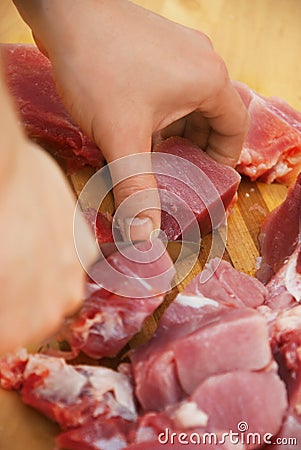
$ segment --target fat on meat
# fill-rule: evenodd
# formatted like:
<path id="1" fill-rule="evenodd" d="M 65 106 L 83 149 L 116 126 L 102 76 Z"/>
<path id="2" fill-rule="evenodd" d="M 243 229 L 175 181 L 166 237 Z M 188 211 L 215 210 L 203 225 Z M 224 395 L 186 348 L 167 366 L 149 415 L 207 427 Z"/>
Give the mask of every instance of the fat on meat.
<path id="1" fill-rule="evenodd" d="M 236 200 L 236 195 L 240 180 L 239 174 L 232 168 L 219 164 L 197 146 L 188 140 L 180 137 L 171 137 L 155 145 L 154 152 L 160 152 L 160 159 L 153 158 L 153 167 L 159 191 L 162 212 L 161 227 L 169 240 L 176 240 L 181 238 L 184 232 L 188 235 L 193 223 L 196 219 L 199 225 L 202 236 L 226 222 L 226 211 L 233 206 Z"/>
<path id="2" fill-rule="evenodd" d="M 80 426 L 96 418 L 102 418 L 99 420 L 109 420 L 113 418 L 118 418 L 130 423 L 136 421 L 137 415 L 131 382 L 126 375 L 105 367 L 81 365 L 67 365 L 64 359 L 40 354 L 29 354 L 24 350 L 14 355 L 8 355 L 0 360 L 0 385 L 5 388 L 19 391 L 22 399 L 25 403 L 35 408 L 59 424 L 63 430 Z"/>
<path id="3" fill-rule="evenodd" d="M 22 123 L 29 138 L 35 141 L 57 159 L 57 160 L 68 173 L 73 173 L 87 164 L 97 168 L 102 167 L 104 160 L 102 153 L 92 140 L 86 136 L 74 122 L 64 107 L 56 89 L 52 74 L 51 63 L 34 45 L 22 44 L 1 44 L 1 55 L 6 76 L 9 90 L 13 97 Z"/>
<path id="4" fill-rule="evenodd" d="M 259 280 L 265 283 L 280 269 L 292 253 L 301 239 L 301 172 L 295 182 L 289 189 L 285 200 L 267 216 L 265 220 L 262 224 L 259 236 L 260 251 L 262 259 L 261 265 L 256 275 Z"/>
<path id="5" fill-rule="evenodd" d="M 249 129 L 243 147 L 237 167 L 237 169 L 240 173 L 248 176 L 252 180 L 260 180 L 269 183 L 275 181 L 286 184 L 291 184 L 301 170 L 301 113 L 295 110 L 283 100 L 276 97 L 267 98 L 257 93 L 245 84 L 235 81 L 233 83 L 248 110 L 249 116 Z"/>
<path id="6" fill-rule="evenodd" d="M 176 270 L 161 240 L 155 239 L 151 242 L 142 242 L 135 245 L 141 256 L 141 262 L 135 261 L 132 257 L 133 248 L 130 246 L 123 249 L 122 253 L 118 251 L 96 264 L 94 270 L 98 283 L 90 279 L 86 282 L 86 298 L 80 310 L 76 316 L 68 320 L 60 333 L 59 339 L 68 341 L 73 357 L 81 351 L 93 358 L 110 357 L 115 356 L 136 333 L 141 330 L 144 322 L 164 300 L 165 293 L 170 287 Z M 127 296 L 119 294 L 128 292 Z M 100 284 L 102 279 L 105 287 Z M 147 251 L 151 247 L 151 254 Z M 114 293 L 118 288 L 118 294 Z"/>
<path id="7" fill-rule="evenodd" d="M 298 244 L 294 251 L 278 271 L 271 279 L 266 286 L 268 293 L 266 297 L 265 304 L 266 305 L 273 310 L 279 311 L 287 309 L 298 305 L 301 299 L 301 244 Z"/>

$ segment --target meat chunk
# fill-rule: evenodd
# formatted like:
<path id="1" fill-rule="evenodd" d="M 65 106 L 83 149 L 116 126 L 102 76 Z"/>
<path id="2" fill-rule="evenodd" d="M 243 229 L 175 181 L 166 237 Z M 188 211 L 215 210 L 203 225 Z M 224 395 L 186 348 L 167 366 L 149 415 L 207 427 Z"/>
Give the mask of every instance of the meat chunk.
<path id="1" fill-rule="evenodd" d="M 297 178 L 294 184 L 288 191 L 285 201 L 281 204 L 268 215 L 261 227 L 261 231 L 259 236 L 260 250 L 262 258 L 261 266 L 256 275 L 262 282 L 266 283 L 270 278 L 274 274 L 279 270 L 292 253 L 300 240 L 301 232 L 301 172 Z"/>
<path id="2" fill-rule="evenodd" d="M 33 45 L 15 44 L 1 44 L 1 54 L 9 90 L 14 98 L 21 121 L 28 136 L 53 155 L 68 173 L 74 172 L 87 164 L 97 168 L 103 165 L 104 159 L 100 150 L 79 128 L 73 121 L 63 105 L 57 93 L 53 79 L 50 61 Z"/>
<path id="3" fill-rule="evenodd" d="M 196 307 L 194 320 L 176 325 L 169 328 L 159 327 L 158 331 L 150 342 L 132 352 L 131 357 L 136 388 L 136 394 L 140 403 L 145 410 L 159 410 L 171 403 L 176 403 L 192 392 L 203 381 L 210 376 L 236 370 L 260 370 L 266 367 L 270 362 L 272 357 L 269 345 L 267 326 L 263 317 L 258 313 L 248 308 L 234 309 L 227 308 L 208 313 L 204 316 L 203 311 L 198 318 L 198 310 Z"/>
<path id="4" fill-rule="evenodd" d="M 275 97 L 266 98 L 258 94 L 243 83 L 233 82 L 234 86 L 240 94 L 243 101 L 248 110 L 249 116 L 249 128 L 238 164 L 237 169 L 240 173 L 248 176 L 253 180 L 259 179 L 265 182 L 270 183 L 274 181 L 289 184 L 295 179 L 301 169 L 301 113 L 295 110 L 282 100 Z"/>
<path id="5" fill-rule="evenodd" d="M 120 417 L 126 420 L 132 421 L 136 420 L 136 411 L 131 383 L 125 374 L 103 367 L 78 365 L 78 366 L 67 365 L 63 359 L 39 354 L 30 355 L 23 351 L 21 355 L 9 356 L 0 361 L 0 382 L 2 387 L 19 390 L 23 401 L 37 409 L 58 423 L 64 429 L 75 427 L 87 422 L 92 418 L 100 416 L 107 418 Z M 23 367 L 23 372 L 19 371 L 21 363 Z"/>
<path id="6" fill-rule="evenodd" d="M 169 240 L 175 240 L 181 238 L 184 234 L 188 240 L 190 230 L 195 219 L 199 224 L 202 235 L 203 235 L 225 223 L 226 219 L 226 210 L 235 200 L 240 178 L 239 174 L 233 169 L 217 163 L 198 147 L 186 139 L 178 137 L 173 137 L 163 141 L 154 148 L 154 152 L 161 152 L 152 159 L 160 196 L 162 212 L 162 222 L 161 227 Z"/>
<path id="7" fill-rule="evenodd" d="M 261 448 L 263 441 L 263 436 L 268 432 L 272 435 L 276 435 L 280 429 L 287 407 L 287 398 L 285 386 L 275 371 L 262 372 L 236 371 L 211 377 L 206 380 L 196 389 L 191 398 L 208 416 L 207 428 L 210 429 L 243 431 L 238 427 L 240 423 L 246 424 L 244 431 L 246 431 L 245 435 L 254 433 L 255 437 L 254 441 L 246 442 L 248 448 Z"/>
<path id="8" fill-rule="evenodd" d="M 93 358 L 100 358 L 106 356 L 115 356 L 131 338 L 137 332 L 142 328 L 144 322 L 164 300 L 165 293 L 169 290 L 175 271 L 171 260 L 163 244 L 158 238 L 151 243 L 145 242 L 138 243 L 135 247 L 126 247 L 120 252 L 116 252 L 96 265 L 93 272 L 96 281 L 88 280 L 86 287 L 87 296 L 84 303 L 78 314 L 67 322 L 60 334 L 60 339 L 69 341 L 74 356 L 81 351 Z M 140 260 L 135 260 L 138 253 Z"/>

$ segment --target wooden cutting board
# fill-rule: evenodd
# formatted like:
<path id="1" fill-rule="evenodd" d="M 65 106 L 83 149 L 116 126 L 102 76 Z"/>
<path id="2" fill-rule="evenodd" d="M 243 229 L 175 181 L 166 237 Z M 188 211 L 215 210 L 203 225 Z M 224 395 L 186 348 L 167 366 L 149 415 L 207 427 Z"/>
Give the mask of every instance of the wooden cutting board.
<path id="1" fill-rule="evenodd" d="M 202 30 L 210 36 L 217 51 L 225 60 L 232 78 L 245 82 L 264 95 L 277 95 L 283 98 L 296 108 L 301 110 L 301 4 L 299 0 L 137 0 L 137 3 L 182 24 Z M 258 255 L 257 237 L 260 225 L 265 216 L 285 198 L 286 188 L 280 185 L 267 185 L 243 180 L 239 190 L 239 200 L 229 220 L 227 244 L 225 256 L 236 268 L 250 274 L 254 274 L 255 260 Z M 58 430 L 56 426 L 21 403 L 15 394 L 0 391 L 0 450 L 53 450 L 53 439 Z M 18 16 L 10 0 L 2 0 L 0 4 L 0 42 L 32 42 L 30 31 Z M 88 169 L 69 178 L 75 192 L 79 192 L 91 173 Z M 144 334 L 138 336 L 134 341 L 135 345 L 151 333 L 156 319 L 149 321 Z M 210 239 L 203 241 L 204 249 L 200 256 L 200 262 L 204 260 Z M 195 269 L 202 267 L 199 263 Z"/>

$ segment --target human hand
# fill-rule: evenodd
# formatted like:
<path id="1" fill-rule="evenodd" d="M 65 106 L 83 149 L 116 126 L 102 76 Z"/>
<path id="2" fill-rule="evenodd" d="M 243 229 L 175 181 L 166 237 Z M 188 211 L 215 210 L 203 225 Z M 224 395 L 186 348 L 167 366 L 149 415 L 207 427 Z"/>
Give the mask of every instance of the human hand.
<path id="1" fill-rule="evenodd" d="M 14 350 L 19 346 L 37 342 L 55 332 L 65 316 L 74 312 L 83 298 L 84 273 L 78 260 L 73 240 L 73 226 L 74 200 L 65 180 L 59 169 L 46 153 L 24 139 L 21 146 L 12 175 L 1 188 L 0 207 L 1 214 L 0 233 L 2 240 L 0 255 L 1 261 L 1 287 L 0 320 L 1 337 L 0 342 L 0 353 Z M 80 256 L 91 262 L 95 255 L 93 242 L 89 232 L 83 223 L 82 236 L 86 243 L 85 250 L 87 254 Z"/>
<path id="2" fill-rule="evenodd" d="M 232 86 L 224 63 L 214 51 L 209 38 L 200 32 L 183 27 L 124 0 L 83 0 L 75 1 L 45 0 L 40 2 L 41 7 L 30 13 L 28 6 L 21 8 L 24 17 L 32 27 L 35 35 L 51 59 L 58 88 L 69 111 L 82 128 L 96 141 L 108 162 L 114 161 L 124 156 L 151 150 L 152 135 L 158 131 L 164 137 L 171 135 L 181 135 L 192 140 L 219 162 L 235 166 L 239 156 L 247 128 L 247 113 L 239 96 Z M 133 193 L 157 187 L 153 174 L 141 175 L 118 183 L 121 173 L 113 173 L 115 203 L 117 207 Z M 160 228 L 159 197 L 153 189 L 151 202 L 154 207 L 143 211 L 143 195 L 141 199 L 141 213 L 137 216 L 141 219 L 150 218 L 148 222 L 142 221 L 142 227 L 131 228 L 131 238 L 147 238 L 152 229 Z M 151 160 L 146 158 L 140 172 L 151 172 Z M 126 214 L 130 217 L 132 208 L 127 208 Z M 123 165 L 121 170 L 123 177 L 126 169 Z"/>
<path id="3" fill-rule="evenodd" d="M 18 119 L 14 111 L 2 78 L 0 69 L 0 146 L 1 150 L 0 167 L 0 232 L 1 238 L 0 261 L 1 294 L 0 309 L 0 354 L 31 343 L 37 343 L 55 331 L 65 316 L 75 311 L 83 297 L 84 273 L 77 256 L 73 238 L 73 219 L 75 202 L 70 189 L 60 169 L 47 154 L 25 138 L 17 124 Z M 81 250 L 81 257 L 85 264 L 91 263 L 96 256 L 95 245 L 84 219 L 82 225 L 81 236 L 85 244 Z"/>

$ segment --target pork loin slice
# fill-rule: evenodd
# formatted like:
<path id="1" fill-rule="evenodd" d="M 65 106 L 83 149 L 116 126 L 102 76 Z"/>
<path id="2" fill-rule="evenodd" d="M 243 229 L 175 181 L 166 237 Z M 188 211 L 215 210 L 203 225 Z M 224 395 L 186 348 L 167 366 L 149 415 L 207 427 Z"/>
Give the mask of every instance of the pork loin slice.
<path id="1" fill-rule="evenodd" d="M 40 354 L 28 355 L 24 351 L 21 355 L 9 356 L 0 361 L 0 382 L 2 387 L 20 390 L 22 401 L 35 408 L 59 424 L 62 429 L 66 429 L 79 426 L 87 422 L 92 418 L 100 417 L 107 419 L 118 417 L 131 422 L 136 421 L 136 411 L 131 383 L 125 374 L 117 372 L 105 367 L 78 365 L 67 365 L 63 359 Z M 20 362 L 23 366 L 23 374 L 20 370 Z"/>
<path id="2" fill-rule="evenodd" d="M 264 318 L 258 313 L 248 308 L 236 309 L 223 309 L 204 317 L 202 313 L 200 319 L 176 325 L 169 329 L 161 327 L 150 342 L 132 352 L 131 357 L 137 397 L 142 406 L 146 410 L 161 410 L 168 404 L 177 402 L 187 395 L 192 393 L 195 388 L 209 376 L 235 370 L 260 370 L 266 367 L 271 361 L 271 351 L 269 346 L 267 325 Z"/>
<path id="3" fill-rule="evenodd" d="M 33 45 L 17 44 L 1 44 L 1 54 L 9 90 L 14 98 L 26 134 L 54 156 L 68 173 L 74 172 L 87 164 L 97 168 L 103 165 L 104 159 L 100 150 L 79 128 L 74 122 L 64 107 L 57 93 L 53 79 L 50 61 Z"/>
<path id="4" fill-rule="evenodd" d="M 160 195 L 162 214 L 162 222 L 161 227 L 169 240 L 175 240 L 181 238 L 183 233 L 187 233 L 192 224 L 193 217 L 188 213 L 192 211 L 198 222 L 203 235 L 225 223 L 226 217 L 225 211 L 234 202 L 240 179 L 239 174 L 232 168 L 219 164 L 197 146 L 186 139 L 178 137 L 173 137 L 163 141 L 154 147 L 154 151 L 161 153 L 159 158 L 153 158 L 153 169 L 155 173 Z"/>
<path id="5" fill-rule="evenodd" d="M 154 239 L 152 243 L 144 242 L 139 243 L 134 247 L 123 248 L 122 252 L 116 252 L 96 265 L 93 270 L 93 274 L 103 287 L 89 279 L 86 286 L 87 297 L 77 316 L 69 320 L 61 331 L 59 338 L 63 340 L 67 340 L 71 347 L 73 356 L 81 351 L 93 358 L 100 358 L 106 356 L 115 356 L 131 338 L 137 332 L 142 328 L 144 322 L 164 300 L 165 293 L 169 290 L 175 271 L 173 264 L 162 242 L 158 239 Z M 140 260 L 135 260 L 138 251 Z"/>
<path id="6" fill-rule="evenodd" d="M 301 210 L 301 172 L 295 182 L 288 191 L 285 201 L 281 204 L 268 215 L 261 227 L 261 231 L 259 236 L 260 250 L 262 258 L 261 266 L 256 275 L 258 279 L 265 283 L 269 280 L 271 276 L 277 272 L 292 253 L 296 247 L 300 238 Z"/>
<path id="7" fill-rule="evenodd" d="M 247 423 L 244 436 L 248 433 L 258 433 L 260 438 L 255 439 L 255 442 L 245 442 L 248 448 L 258 448 L 262 446 L 263 442 L 263 437 L 267 432 L 275 435 L 280 429 L 287 406 L 287 396 L 285 386 L 276 373 L 272 371 L 268 372 L 252 372 L 241 370 L 233 372 L 210 377 L 203 382 L 192 394 L 191 399 L 208 415 L 208 421 L 207 425 L 208 429 L 214 429 L 238 432 L 242 431 L 239 427 L 239 423 Z"/>
<path id="8" fill-rule="evenodd" d="M 236 169 L 241 173 L 248 176 L 253 180 L 259 179 L 265 182 L 270 183 L 274 181 L 289 184 L 295 179 L 301 169 L 301 113 L 295 110 L 282 100 L 275 97 L 267 98 L 260 95 L 246 85 L 235 81 L 233 83 L 248 110 L 249 116 L 249 129 L 244 143 L 242 152 Z"/>

